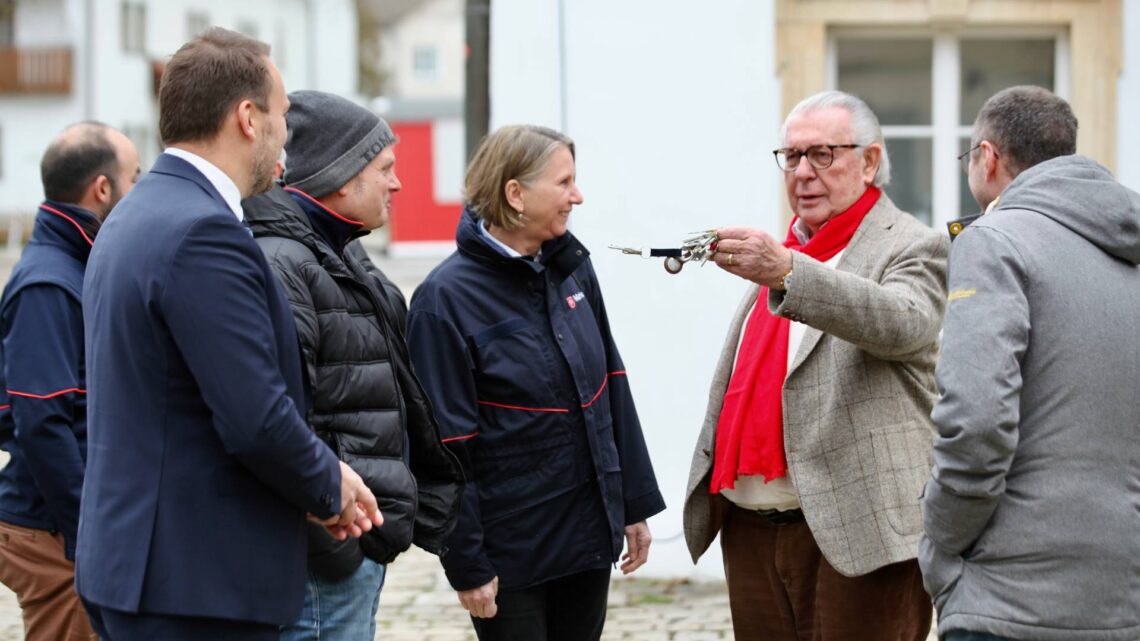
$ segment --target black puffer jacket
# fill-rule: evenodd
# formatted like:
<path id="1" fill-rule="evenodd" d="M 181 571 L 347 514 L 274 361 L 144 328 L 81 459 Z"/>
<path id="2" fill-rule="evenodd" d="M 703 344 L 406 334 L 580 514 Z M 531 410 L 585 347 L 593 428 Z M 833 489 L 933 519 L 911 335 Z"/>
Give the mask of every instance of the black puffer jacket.
<path id="1" fill-rule="evenodd" d="M 253 233 L 283 286 L 293 309 L 310 393 L 308 423 L 364 480 L 377 497 L 385 523 L 358 540 L 336 541 L 321 526 L 310 526 L 309 569 L 331 580 L 345 577 L 359 566 L 362 553 L 379 563 L 388 563 L 413 542 L 430 553 L 443 554 L 445 539 L 455 525 L 463 476 L 456 458 L 442 445 L 430 405 L 410 365 L 403 333 L 406 306 L 402 294 L 371 262 L 355 238 L 364 234 L 358 225 L 336 215 L 302 193 L 278 188 L 245 201 L 242 205 Z"/>

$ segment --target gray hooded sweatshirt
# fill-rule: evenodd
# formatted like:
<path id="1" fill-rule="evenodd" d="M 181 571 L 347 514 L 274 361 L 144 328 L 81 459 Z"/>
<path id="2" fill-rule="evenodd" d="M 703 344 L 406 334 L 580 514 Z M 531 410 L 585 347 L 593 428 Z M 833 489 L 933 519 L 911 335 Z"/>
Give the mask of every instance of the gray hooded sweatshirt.
<path id="1" fill-rule="evenodd" d="M 934 448 L 935 468 L 924 494 L 924 532 L 919 557 L 926 585 L 938 608 L 940 634 L 957 628 L 1025 640 L 1132 641 L 1140 637 L 1140 267 L 1140 195 L 1118 184 L 1107 170 L 1088 158 L 1068 155 L 1044 162 L 1021 173 L 1002 194 L 998 206 L 964 231 L 953 244 L 949 262 L 949 298 L 937 379 L 942 396 L 931 415 L 939 431 Z"/>

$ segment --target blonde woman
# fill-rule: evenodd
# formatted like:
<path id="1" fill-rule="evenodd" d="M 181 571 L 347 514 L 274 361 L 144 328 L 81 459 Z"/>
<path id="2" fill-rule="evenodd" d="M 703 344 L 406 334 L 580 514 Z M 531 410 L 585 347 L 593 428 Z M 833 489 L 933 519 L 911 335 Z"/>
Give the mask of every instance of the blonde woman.
<path id="1" fill-rule="evenodd" d="M 664 509 L 618 350 L 612 338 L 597 279 L 585 247 L 566 229 L 569 214 L 584 199 L 576 183 L 574 142 L 558 132 L 537 126 L 511 126 L 492 133 L 478 147 L 465 175 L 467 202 L 457 232 L 457 250 L 430 274 L 413 296 L 408 321 L 408 338 L 414 363 L 434 407 L 444 441 L 459 456 L 468 478 L 458 523 L 441 561 L 481 640 L 586 641 L 600 638 L 604 622 L 611 566 L 621 561 L 626 574 L 645 563 L 651 539 L 646 519 Z"/>

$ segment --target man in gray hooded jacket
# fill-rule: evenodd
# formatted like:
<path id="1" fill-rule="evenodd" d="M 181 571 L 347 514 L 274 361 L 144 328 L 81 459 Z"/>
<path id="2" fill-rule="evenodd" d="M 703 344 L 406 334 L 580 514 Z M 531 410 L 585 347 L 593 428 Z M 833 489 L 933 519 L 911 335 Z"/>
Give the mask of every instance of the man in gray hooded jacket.
<path id="1" fill-rule="evenodd" d="M 1075 155 L 1077 122 L 1068 104 L 1042 88 L 1025 86 L 1006 89 L 987 100 L 975 122 L 968 172 L 971 191 L 986 213 L 958 236 L 949 258 L 949 298 L 937 380 L 943 396 L 931 414 L 939 431 L 934 448 L 935 467 L 924 497 L 924 537 L 920 544 L 920 560 L 926 586 L 939 610 L 939 631 L 949 641 L 978 641 L 994 639 L 1132 641 L 1140 637 L 1140 265 L 1140 195 L 1120 185 L 1106 169 L 1086 157 Z"/>

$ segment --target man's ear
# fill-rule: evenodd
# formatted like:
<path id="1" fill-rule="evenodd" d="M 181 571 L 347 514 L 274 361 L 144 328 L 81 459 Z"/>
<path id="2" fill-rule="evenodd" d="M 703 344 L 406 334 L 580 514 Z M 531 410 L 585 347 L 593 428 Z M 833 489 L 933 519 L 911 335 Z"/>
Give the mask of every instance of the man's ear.
<path id="1" fill-rule="evenodd" d="M 252 101 L 247 99 L 239 102 L 235 108 L 238 127 L 242 135 L 251 140 L 255 140 L 257 133 L 256 124 L 261 115 L 259 111 Z"/>
<path id="2" fill-rule="evenodd" d="M 979 143 L 981 157 L 983 176 L 987 182 L 995 181 L 1001 168 L 1001 160 L 1000 155 L 995 145 L 988 140 L 984 140 Z"/>
<path id="3" fill-rule="evenodd" d="M 882 159 L 882 146 L 878 143 L 873 143 L 864 147 L 863 154 L 863 169 L 862 174 L 863 180 L 866 185 L 870 185 L 873 183 Z"/>
<path id="4" fill-rule="evenodd" d="M 504 194 L 509 205 L 517 212 L 522 213 L 525 209 L 521 183 L 516 179 L 510 179 L 504 186 Z"/>
<path id="5" fill-rule="evenodd" d="M 101 174 L 94 179 L 89 188 L 89 195 L 94 201 L 107 206 L 111 201 L 113 192 L 113 188 L 110 179 L 106 176 Z"/>

